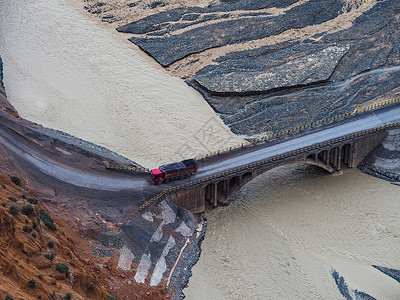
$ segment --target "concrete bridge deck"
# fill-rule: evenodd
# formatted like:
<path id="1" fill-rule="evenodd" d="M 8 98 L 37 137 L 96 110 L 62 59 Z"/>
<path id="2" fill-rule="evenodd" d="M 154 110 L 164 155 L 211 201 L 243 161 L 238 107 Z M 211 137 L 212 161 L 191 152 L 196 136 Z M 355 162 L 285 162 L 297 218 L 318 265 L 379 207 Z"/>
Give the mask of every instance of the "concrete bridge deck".
<path id="1" fill-rule="evenodd" d="M 342 120 L 318 126 L 293 135 L 287 135 L 278 139 L 261 142 L 204 159 L 200 160 L 198 173 L 189 179 L 177 181 L 164 185 L 166 189 L 156 197 L 140 206 L 142 210 L 167 194 L 172 194 L 172 197 L 177 204 L 185 207 L 196 213 L 204 211 L 206 198 L 214 207 L 218 203 L 224 203 L 243 185 L 256 176 L 270 169 L 284 164 L 305 163 L 317 165 L 332 173 L 339 170 L 342 163 L 350 167 L 355 167 L 382 141 L 386 134 L 386 130 L 400 125 L 400 106 L 393 106 L 353 116 Z"/>

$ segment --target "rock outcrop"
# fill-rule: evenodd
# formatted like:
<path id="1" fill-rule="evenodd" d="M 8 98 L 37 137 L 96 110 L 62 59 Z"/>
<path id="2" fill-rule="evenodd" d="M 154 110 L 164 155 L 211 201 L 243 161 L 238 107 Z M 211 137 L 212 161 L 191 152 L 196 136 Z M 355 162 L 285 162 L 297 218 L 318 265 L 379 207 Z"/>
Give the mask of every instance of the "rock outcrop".
<path id="1" fill-rule="evenodd" d="M 201 92 L 209 103 L 235 133 L 245 135 L 258 135 L 293 127 L 331 116 L 351 111 L 362 105 L 400 96 L 400 4 L 397 0 L 374 1 L 343 1 L 339 0 L 319 1 L 261 1 L 224 1 L 218 6 L 177 8 L 151 15 L 118 28 L 120 32 L 131 33 L 130 41 L 139 46 L 173 74 L 180 76 Z"/>
<path id="2" fill-rule="evenodd" d="M 394 182 L 400 182 L 400 129 L 393 130 L 389 130 L 388 134 L 384 140 L 363 162 L 359 167 L 365 172 L 380 178 Z"/>
<path id="3" fill-rule="evenodd" d="M 19 115 L 15 109 L 8 101 L 6 98 L 6 94 L 3 81 L 3 63 L 1 57 L 0 58 L 0 109 L 2 109 L 4 111 L 17 118 L 19 117 Z"/>

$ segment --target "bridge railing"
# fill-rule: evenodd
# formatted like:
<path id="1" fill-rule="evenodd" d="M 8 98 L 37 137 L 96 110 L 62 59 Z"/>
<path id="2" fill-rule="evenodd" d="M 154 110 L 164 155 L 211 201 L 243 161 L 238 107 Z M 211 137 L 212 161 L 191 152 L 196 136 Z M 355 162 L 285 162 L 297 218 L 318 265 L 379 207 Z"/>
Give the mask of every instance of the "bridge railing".
<path id="1" fill-rule="evenodd" d="M 291 151 L 255 162 L 249 163 L 239 167 L 233 168 L 229 170 L 217 173 L 213 175 L 200 178 L 184 184 L 166 189 L 148 201 L 144 202 L 139 208 L 139 211 L 141 211 L 158 201 L 164 198 L 167 194 L 191 187 L 197 185 L 213 182 L 216 178 L 221 178 L 248 170 L 264 166 L 302 154 L 306 152 L 311 152 L 315 150 L 352 140 L 374 133 L 381 130 L 400 127 L 400 121 L 382 126 L 357 132 L 316 144 Z"/>
<path id="2" fill-rule="evenodd" d="M 250 140 L 246 142 L 222 149 L 205 154 L 194 157 L 197 161 L 201 160 L 220 155 L 220 154 L 232 151 L 236 149 L 243 148 L 256 143 L 263 142 L 274 139 L 279 138 L 283 136 L 311 128 L 343 119 L 349 117 L 372 111 L 381 108 L 386 107 L 400 103 L 400 97 L 395 98 L 372 104 L 362 108 L 356 109 L 352 112 L 341 114 L 331 117 L 316 121 L 306 124 L 290 128 L 286 130 L 281 131 L 259 138 Z"/>

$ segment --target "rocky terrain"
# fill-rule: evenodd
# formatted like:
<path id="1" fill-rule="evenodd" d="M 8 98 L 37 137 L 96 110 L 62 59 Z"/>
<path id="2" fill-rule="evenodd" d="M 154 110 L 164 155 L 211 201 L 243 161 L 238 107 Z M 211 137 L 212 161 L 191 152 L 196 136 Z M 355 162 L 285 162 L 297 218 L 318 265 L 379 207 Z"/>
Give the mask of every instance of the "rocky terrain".
<path id="1" fill-rule="evenodd" d="M 141 285 L 135 285 L 125 289 L 125 282 L 126 272 L 116 269 L 118 252 L 114 249 L 108 250 L 114 255 L 108 256 L 93 251 L 96 247 L 96 241 L 89 241 L 81 236 L 82 223 L 78 221 L 78 217 L 72 218 L 55 206 L 56 198 L 43 198 L 40 192 L 27 188 L 25 181 L 18 178 L 13 172 L 2 167 L 0 171 L 0 195 L 2 203 L 0 210 L 0 255 L 1 259 L 0 268 L 1 279 L 0 290 L 0 298 L 4 300 L 7 295 L 13 299 L 116 299 L 112 297 L 123 299 L 167 299 L 166 292 L 161 288 L 151 288 Z M 84 213 L 79 216 L 83 217 Z"/>
<path id="2" fill-rule="evenodd" d="M 400 33 L 400 3 L 394 0 L 378 1 L 345 1 L 341 0 L 317 1 L 264 1 L 221 1 L 204 7 L 194 6 L 171 8 L 171 2 L 156 8 L 148 7 L 144 18 L 138 18 L 139 13 L 131 17 L 138 19 L 116 28 L 174 75 L 183 78 L 200 92 L 233 132 L 246 136 L 261 135 L 322 119 L 326 117 L 351 111 L 365 104 L 399 96 Z M 98 2 L 90 1 L 86 7 L 88 11 L 103 17 L 110 5 L 108 1 Z M 120 25 L 123 19 L 126 23 L 129 18 L 125 17 L 115 25 Z M 99 7 L 95 12 L 88 7 Z M 119 11 L 113 11 L 117 16 Z"/>
<path id="3" fill-rule="evenodd" d="M 174 75 L 185 79 L 187 83 L 198 90 L 234 133 L 249 137 L 260 136 L 352 111 L 370 104 L 400 96 L 400 2 L 395 0 L 376 1 L 372 0 L 286 1 L 263 0 L 179 3 L 173 1 L 157 2 L 141 1 L 122 3 L 116 8 L 114 1 L 106 0 L 101 2 L 90 1 L 84 6 L 88 12 L 101 17 L 112 13 L 116 20 L 107 22 L 112 23 L 119 32 L 126 33 L 128 38 Z M 400 174 L 397 160 L 398 134 L 392 131 L 385 141 L 363 165 L 362 170 L 398 181 L 392 174 Z"/>
<path id="4" fill-rule="evenodd" d="M 361 170 L 367 173 L 380 178 L 394 182 L 400 182 L 400 130 L 396 129 L 388 132 L 388 134 L 381 144 L 373 151 L 369 155 L 362 163 L 360 166 Z"/>
<path id="5" fill-rule="evenodd" d="M 299 1 L 194 1 L 189 5 L 184 1 L 118 1 L 84 1 L 85 9 L 113 26 L 151 56 L 171 74 L 182 78 L 199 91 L 233 132 L 247 137 L 258 136 L 350 111 L 366 105 L 400 95 L 400 3 L 394 0 L 376 1 L 305 0 Z M 71 294 L 72 299 L 164 299 L 182 297 L 181 291 L 200 252 L 199 245 L 204 235 L 205 224 L 167 198 L 141 216 L 137 210 L 143 200 L 152 196 L 144 187 L 135 194 L 128 189 L 115 192 L 65 183 L 42 174 L 2 142 L 0 148 L 1 163 L 0 192 L 4 204 L 0 208 L 2 235 L 0 272 L 9 279 L 0 285 L 0 297 L 32 298 Z M 107 163 L 136 164 L 109 151 L 63 133 L 50 130 L 18 118 L 18 114 L 8 102 L 2 85 L 0 91 L 0 122 L 5 132 L 15 135 L 21 145 L 30 144 L 35 154 L 44 153 L 53 160 L 76 169 L 86 168 L 89 176 L 102 176 Z M 364 163 L 364 171 L 398 182 L 400 173 L 399 132 L 395 129 Z M 133 180 L 146 175 L 121 173 L 114 176 L 116 181 Z"/>
<path id="6" fill-rule="evenodd" d="M 4 264 L 0 264 L 0 275 L 9 278 L 0 284 L 0 298 L 7 296 L 29 299 L 40 297 L 70 297 L 74 299 L 165 299 L 181 297 L 181 290 L 187 283 L 190 268 L 199 258 L 199 244 L 205 234 L 205 224 L 201 218 L 196 218 L 187 210 L 179 208 L 168 198 L 154 206 L 144 214 L 138 212 L 139 205 L 154 194 L 143 183 L 148 177 L 147 173 L 114 172 L 106 169 L 107 164 L 121 164 L 135 166 L 135 163 L 106 149 L 61 132 L 55 131 L 16 117 L 6 110 L 8 103 L 4 90 L 1 85 L 1 103 L 5 103 L 0 112 L 0 144 L 1 180 L 0 195 L 4 204 L 0 209 L 3 236 L 0 251 Z M 95 178 L 91 184 L 83 184 L 86 178 Z M 133 188 L 140 181 L 143 188 Z M 56 244 L 55 248 L 47 243 L 51 240 Z M 107 188 L 107 180 L 111 180 L 111 188 Z"/>

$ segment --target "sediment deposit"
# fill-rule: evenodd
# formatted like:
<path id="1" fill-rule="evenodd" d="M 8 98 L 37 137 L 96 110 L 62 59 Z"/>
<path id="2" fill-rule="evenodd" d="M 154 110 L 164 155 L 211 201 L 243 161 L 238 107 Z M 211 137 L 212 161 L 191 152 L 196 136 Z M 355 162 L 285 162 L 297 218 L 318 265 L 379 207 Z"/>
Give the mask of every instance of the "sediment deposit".
<path id="1" fill-rule="evenodd" d="M 259 135 L 308 123 L 333 115 L 349 112 L 364 104 L 399 96 L 400 32 L 400 3 L 394 0 L 378 1 L 333 1 L 258 1 L 222 2 L 217 6 L 177 8 L 154 14 L 117 28 L 121 32 L 128 33 L 126 37 L 145 51 L 172 73 L 183 78 L 192 86 L 200 91 L 208 102 L 234 132 L 243 135 Z"/>

